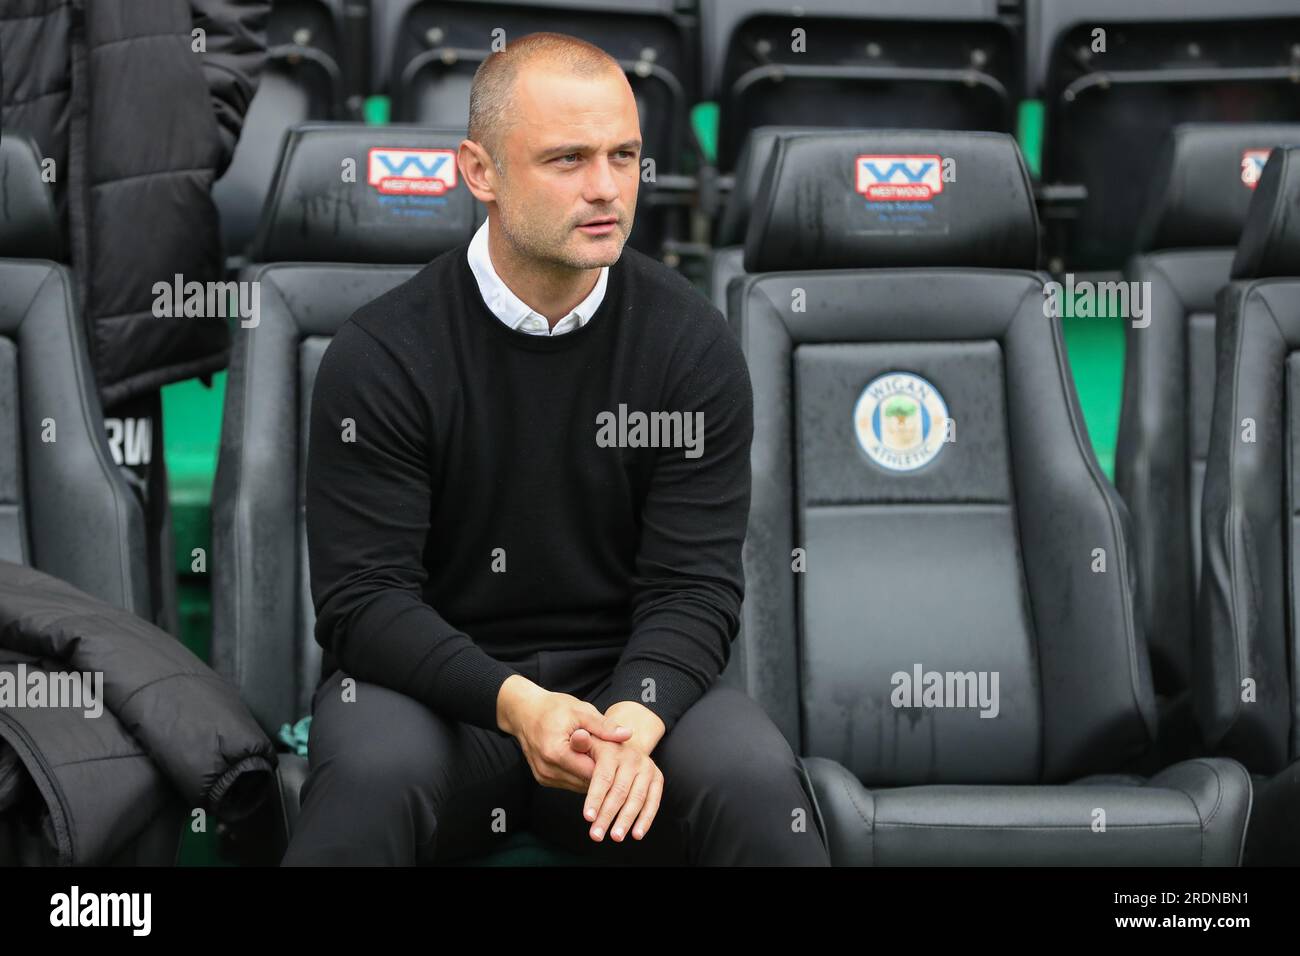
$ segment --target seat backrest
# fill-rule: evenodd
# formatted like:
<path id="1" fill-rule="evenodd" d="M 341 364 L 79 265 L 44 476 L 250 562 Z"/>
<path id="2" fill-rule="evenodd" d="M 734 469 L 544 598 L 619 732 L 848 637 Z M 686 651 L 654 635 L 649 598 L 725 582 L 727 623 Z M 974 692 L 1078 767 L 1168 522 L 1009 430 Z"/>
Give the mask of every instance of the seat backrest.
<path id="1" fill-rule="evenodd" d="M 62 261 L 64 249 L 50 188 L 43 180 L 43 160 L 33 139 L 19 130 L 7 129 L 0 136 L 0 185 L 3 189 L 3 202 L 0 207 L 0 257 Z"/>
<path id="2" fill-rule="evenodd" d="M 57 253 L 62 245 L 49 185 L 43 181 L 39 154 L 28 136 L 0 131 L 0 319 L 0 559 L 26 564 L 60 578 L 109 603 L 140 615 L 150 614 L 144 518 L 140 506 L 113 463 L 102 426 L 102 412 L 70 276 L 64 267 L 42 257 Z"/>
<path id="3" fill-rule="evenodd" d="M 1134 548 L 1143 582 L 1141 612 L 1152 655 L 1156 691 L 1176 696 L 1190 684 L 1192 613 L 1200 570 L 1200 509 L 1214 390 L 1214 312 L 1217 293 L 1229 281 L 1232 260 L 1259 174 L 1272 146 L 1300 143 L 1300 124 L 1182 124 L 1170 132 L 1141 229 L 1141 252 L 1130 260 L 1124 277 L 1143 292 L 1145 315 L 1124 317 L 1126 348 L 1123 395 L 1115 467 L 1115 484 L 1132 512 L 1135 533 Z"/>
<path id="4" fill-rule="evenodd" d="M 761 126 L 793 123 L 837 127 L 902 127 L 1011 130 L 1021 89 L 1018 18 L 1005 13 L 997 0 L 812 0 L 794 5 L 767 0 L 711 0 L 700 7 L 702 44 L 708 94 L 719 103 L 718 167 L 730 171 L 748 131 Z"/>
<path id="5" fill-rule="evenodd" d="M 745 277 L 731 284 L 728 306 L 747 357 L 754 389 L 753 496 L 744 554 L 747 586 L 738 651 L 746 684 L 801 753 L 835 758 L 868 784 L 1053 781 L 1118 765 L 1148 748 L 1154 733 L 1154 709 L 1146 651 L 1133 613 L 1133 576 L 1121 501 L 1111 493 L 1088 444 L 1057 320 L 1047 316 L 1044 276 L 1036 271 L 1037 222 L 1027 173 L 1013 139 L 1005 134 L 917 131 L 804 135 L 777 141 L 746 238 Z"/>
<path id="6" fill-rule="evenodd" d="M 762 175 L 770 158 L 775 141 L 779 138 L 809 132 L 825 132 L 827 127 L 785 126 L 768 126 L 752 130 L 746 139 L 736 166 L 732 188 L 718 225 L 710 265 L 711 300 L 725 315 L 727 288 L 731 279 L 743 274 L 743 242 Z"/>
<path id="7" fill-rule="evenodd" d="M 261 215 L 263 205 L 275 171 L 284 136 L 291 127 L 312 120 L 330 120 L 342 117 L 344 84 L 341 0 L 274 0 L 267 28 L 268 57 L 258 82 L 258 88 L 246 114 L 236 150 L 226 171 L 213 187 L 213 194 L 220 216 L 225 256 L 236 259 L 246 254 Z"/>
<path id="8" fill-rule="evenodd" d="M 1292 0 L 1180 0 L 1176 4 L 1157 0 L 1028 0 L 1026 11 L 1031 92 L 1043 100 L 1045 109 L 1043 181 L 1084 184 L 1088 196 L 1066 231 L 1064 257 L 1071 269 L 1118 269 L 1133 250 L 1136 227 L 1156 173 L 1161 144 L 1172 127 L 1183 122 L 1300 122 L 1300 104 L 1293 81 L 1300 44 L 1300 7 Z"/>
<path id="9" fill-rule="evenodd" d="M 302 83 L 317 82 L 322 84 L 316 93 L 336 97 L 342 92 L 347 47 L 344 37 L 346 28 L 344 0 L 273 0 L 267 28 L 268 52 L 272 60 L 293 62 L 289 64 L 305 72 L 319 73 L 318 77 L 304 77 Z"/>
<path id="10" fill-rule="evenodd" d="M 1217 375 L 1203 501 L 1203 557 L 1193 675 L 1196 712 L 1201 731 L 1214 751 L 1240 759 L 1253 773 L 1273 773 L 1300 757 L 1300 648 L 1296 619 L 1300 572 L 1296 549 L 1300 536 L 1300 296 L 1300 146 L 1274 149 L 1256 189 L 1232 267 L 1232 281 L 1220 295 L 1216 332 Z"/>
<path id="11" fill-rule="evenodd" d="M 396 126 L 377 127 L 354 124 L 314 124 L 290 131 L 254 247 L 256 263 L 241 271 L 241 282 L 256 283 L 261 305 L 256 325 L 235 329 L 213 502 L 213 662 L 217 670 L 232 679 L 261 725 L 271 731 L 310 712 L 310 698 L 319 678 L 320 650 L 314 639 L 315 616 L 309 588 L 304 511 L 307 418 L 316 370 L 333 334 L 357 309 L 414 275 L 420 266 L 443 251 L 469 240 L 484 214 L 457 176 L 455 150 L 464 133 Z"/>

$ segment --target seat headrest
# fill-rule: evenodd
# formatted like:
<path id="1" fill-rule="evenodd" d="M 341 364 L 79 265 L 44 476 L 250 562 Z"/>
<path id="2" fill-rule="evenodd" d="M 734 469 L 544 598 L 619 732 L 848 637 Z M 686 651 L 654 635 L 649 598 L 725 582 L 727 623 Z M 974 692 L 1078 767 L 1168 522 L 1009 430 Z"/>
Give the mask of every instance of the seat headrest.
<path id="1" fill-rule="evenodd" d="M 62 241 L 50 185 L 42 180 L 41 158 L 35 142 L 27 135 L 14 130 L 0 130 L 0 214 L 0 256 L 7 257 L 60 260 Z"/>
<path id="2" fill-rule="evenodd" d="M 1236 246 L 1245 223 L 1248 210 L 1270 150 L 1277 145 L 1300 144 L 1300 124 L 1270 123 L 1189 123 L 1175 126 L 1165 140 L 1152 182 L 1154 187 L 1138 230 L 1138 248 L 1142 250 Z"/>
<path id="3" fill-rule="evenodd" d="M 1300 276 L 1300 146 L 1275 147 L 1267 163 L 1251 201 L 1246 221 L 1233 263 L 1232 279 L 1240 279 Z"/>
<path id="4" fill-rule="evenodd" d="M 810 134 L 778 139 L 759 188 L 745 243 L 744 267 L 747 272 L 819 269 L 941 266 L 1036 269 L 1038 241 L 1037 218 L 1027 171 L 1015 140 L 1007 134 L 987 132 L 904 130 Z"/>
<path id="5" fill-rule="evenodd" d="M 719 247 L 742 245 L 759 185 L 777 139 L 804 133 L 829 131 L 824 127 L 796 126 L 773 126 L 754 127 L 746 136 L 734 170 L 733 185 L 720 221 L 716 243 Z"/>
<path id="6" fill-rule="evenodd" d="M 455 154 L 465 132 L 396 125 L 384 126 L 344 123 L 317 123 L 296 126 L 286 134 L 277 169 L 249 258 L 255 262 L 305 261 L 396 264 L 420 264 L 469 240 L 487 213 L 460 179 Z"/>

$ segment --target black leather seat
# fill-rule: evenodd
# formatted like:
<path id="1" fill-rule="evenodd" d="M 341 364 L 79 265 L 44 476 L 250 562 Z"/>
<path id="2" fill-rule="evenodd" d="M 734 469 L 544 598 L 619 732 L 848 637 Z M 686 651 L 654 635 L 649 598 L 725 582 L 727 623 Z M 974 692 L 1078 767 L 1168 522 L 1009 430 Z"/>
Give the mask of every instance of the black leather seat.
<path id="1" fill-rule="evenodd" d="M 1300 124 L 1183 124 L 1172 130 L 1141 229 L 1142 252 L 1130 260 L 1124 278 L 1151 285 L 1146 320 L 1125 322 L 1126 353 L 1124 386 L 1114 479 L 1133 516 L 1135 556 L 1142 576 L 1140 612 L 1152 656 L 1156 692 L 1174 698 L 1190 687 L 1192 615 L 1200 569 L 1200 510 L 1214 389 L 1214 312 L 1217 293 L 1229 280 L 1232 261 L 1260 171 L 1273 145 L 1300 143 Z M 1179 716 L 1176 725 L 1190 728 Z"/>
<path id="2" fill-rule="evenodd" d="M 240 280 L 260 282 L 261 313 L 256 327 L 235 329 L 213 502 L 213 667 L 233 680 L 259 723 L 275 738 L 279 727 L 308 714 L 321 671 L 306 552 L 304 485 L 310 400 L 317 367 L 333 335 L 356 309 L 407 279 L 438 254 L 470 240 L 486 213 L 456 176 L 454 151 L 465 134 L 397 125 L 312 124 L 290 131 L 254 247 L 255 262 L 241 272 Z M 296 822 L 307 763 L 295 754 L 281 754 L 278 769 L 280 802 L 269 832 L 246 834 L 242 843 L 266 842 L 248 854 L 256 862 L 278 862 Z M 563 861 L 524 832 L 509 839 L 498 853 L 474 863 Z M 392 174 L 443 181 L 442 191 L 424 184 L 415 192 L 383 181 Z M 339 173 L 344 159 L 358 158 L 356 183 L 342 183 Z"/>
<path id="3" fill-rule="evenodd" d="M 862 0 L 806 0 L 797 4 L 750 0 L 708 0 L 699 5 L 706 96 L 719 104 L 718 167 L 731 171 L 748 132 L 762 126 L 797 123 L 836 127 L 903 127 L 1012 130 L 1021 89 L 1018 20 L 994 0 L 916 0 L 906 3 L 867 3 Z M 802 30 L 803 48 L 796 48 L 795 30 Z"/>
<path id="4" fill-rule="evenodd" d="M 259 283 L 261 311 L 257 326 L 235 329 L 213 502 L 213 667 L 233 681 L 260 724 L 274 739 L 280 726 L 309 714 L 321 667 L 307 564 L 304 502 L 307 420 L 316 368 L 336 330 L 360 307 L 408 278 L 438 253 L 467 241 L 484 218 L 484 209 L 456 177 L 454 152 L 464 132 L 319 123 L 291 130 L 254 247 L 255 263 L 242 270 L 240 280 Z M 277 860 L 295 820 L 307 763 L 293 754 L 280 758 L 281 813 L 273 851 Z M 424 186 L 417 196 L 376 184 L 395 172 L 408 176 L 441 178 L 446 188 L 437 196 Z M 343 183 L 339 174 L 345 159 L 358 160 L 356 182 Z"/>
<path id="5" fill-rule="evenodd" d="M 1275 149 L 1258 185 L 1232 267 L 1232 282 L 1221 294 L 1217 315 L 1216 342 L 1217 375 L 1203 501 L 1202 541 L 1203 555 L 1193 673 L 1197 720 L 1213 751 L 1235 757 L 1260 776 L 1248 843 L 1248 862 L 1300 865 L 1300 630 L 1296 621 L 1298 586 L 1296 545 L 1299 497 L 1296 464 L 1300 399 L 1300 147 Z"/>
<path id="6" fill-rule="evenodd" d="M 40 155 L 32 140 L 19 132 L 0 131 L 0 326 L 0 559 L 33 567 L 71 583 L 84 592 L 149 620 L 151 614 L 145 519 L 141 507 L 114 463 L 103 429 L 103 416 L 70 274 L 58 261 L 63 245 L 49 186 L 41 179 Z M 176 860 L 188 808 L 169 802 L 107 865 L 172 865 Z M 7 854 L 8 822 L 0 812 L 0 857 Z"/>
<path id="7" fill-rule="evenodd" d="M 1157 190 L 1159 148 L 1172 127 L 1183 122 L 1294 122 L 1300 120 L 1300 99 L 1295 94 L 1295 48 L 1300 42 L 1300 7 L 1292 0 L 1087 0 L 1026 0 L 1028 96 L 1042 101 L 1045 111 L 1042 169 L 1044 183 L 1083 184 L 1087 193 L 1076 218 L 1064 222 L 1061 236 L 1052 235 L 1051 254 L 1073 269 L 1118 270 L 1135 250 L 1133 239 L 1150 191 Z M 1105 40 L 1104 52 L 1093 50 L 1099 38 Z"/>
<path id="8" fill-rule="evenodd" d="M 61 578 L 89 594 L 147 618 L 151 616 L 144 516 L 137 500 L 120 476 L 105 439 L 98 391 L 68 269 L 54 261 L 62 246 L 49 186 L 41 180 L 40 156 L 30 137 L 6 130 L 0 137 L 0 174 L 5 198 L 0 205 L 0 450 L 0 559 L 22 563 Z"/>
<path id="9" fill-rule="evenodd" d="M 229 167 L 213 187 L 213 197 L 219 209 L 225 254 L 237 263 L 249 250 L 275 170 L 284 135 L 292 126 L 311 120 L 333 120 L 344 116 L 343 0 L 274 0 L 267 28 L 267 60 Z"/>
<path id="10" fill-rule="evenodd" d="M 1135 573 L 1123 505 L 1101 474 L 1085 432 L 1057 320 L 1045 317 L 1044 276 L 1036 271 L 1037 226 L 1027 173 L 1010 136 L 988 133 L 888 131 L 800 136 L 777 141 L 746 236 L 745 275 L 730 286 L 729 315 L 741 337 L 755 391 L 754 493 L 745 550 L 746 596 L 732 679 L 741 679 L 803 757 L 836 864 L 1238 864 L 1252 795 L 1249 776 L 1235 760 L 1189 760 L 1144 778 L 1157 725 L 1147 652 L 1135 608 Z"/>

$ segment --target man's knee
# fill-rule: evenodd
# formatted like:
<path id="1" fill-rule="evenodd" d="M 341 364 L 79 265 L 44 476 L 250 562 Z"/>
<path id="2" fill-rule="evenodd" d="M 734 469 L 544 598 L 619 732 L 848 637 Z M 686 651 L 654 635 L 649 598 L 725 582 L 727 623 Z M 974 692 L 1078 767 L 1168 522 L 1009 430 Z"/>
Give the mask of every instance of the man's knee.
<path id="1" fill-rule="evenodd" d="M 445 786 L 446 766 L 452 746 L 453 729 L 448 722 L 409 699 L 389 700 L 396 692 L 370 685 L 358 685 L 356 702 L 333 701 L 316 709 L 309 737 L 310 772 L 307 783 L 308 788 L 326 784 L 351 798 L 387 802 L 419 791 L 434 797 Z"/>
<path id="2" fill-rule="evenodd" d="M 378 798 L 389 797 L 417 790 L 432 792 L 437 789 L 440 763 L 436 747 L 405 734 L 397 734 L 394 738 L 373 741 L 365 744 L 353 743 L 338 750 L 320 762 L 313 762 L 309 778 L 328 778 L 331 785 L 352 794 Z"/>
<path id="3" fill-rule="evenodd" d="M 665 776 L 665 784 L 692 798 L 707 797 L 717 800 L 753 802 L 770 798 L 787 802 L 802 795 L 797 763 L 789 744 L 758 704 L 737 688 L 716 684 L 681 718 L 653 755 Z"/>

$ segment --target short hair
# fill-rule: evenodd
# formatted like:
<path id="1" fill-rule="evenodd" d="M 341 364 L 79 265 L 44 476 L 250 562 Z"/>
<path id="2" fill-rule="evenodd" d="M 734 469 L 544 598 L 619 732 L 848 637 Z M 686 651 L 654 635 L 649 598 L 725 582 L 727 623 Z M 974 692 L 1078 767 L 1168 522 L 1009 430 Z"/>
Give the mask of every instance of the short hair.
<path id="1" fill-rule="evenodd" d="M 508 120 L 516 81 L 521 68 L 538 61 L 576 75 L 592 76 L 611 70 L 623 72 L 617 60 L 595 45 L 575 37 L 559 33 L 537 32 L 507 43 L 505 49 L 489 55 L 476 70 L 470 92 L 468 138 L 484 147 L 500 172 L 504 172 L 504 160 L 499 147 Z"/>

